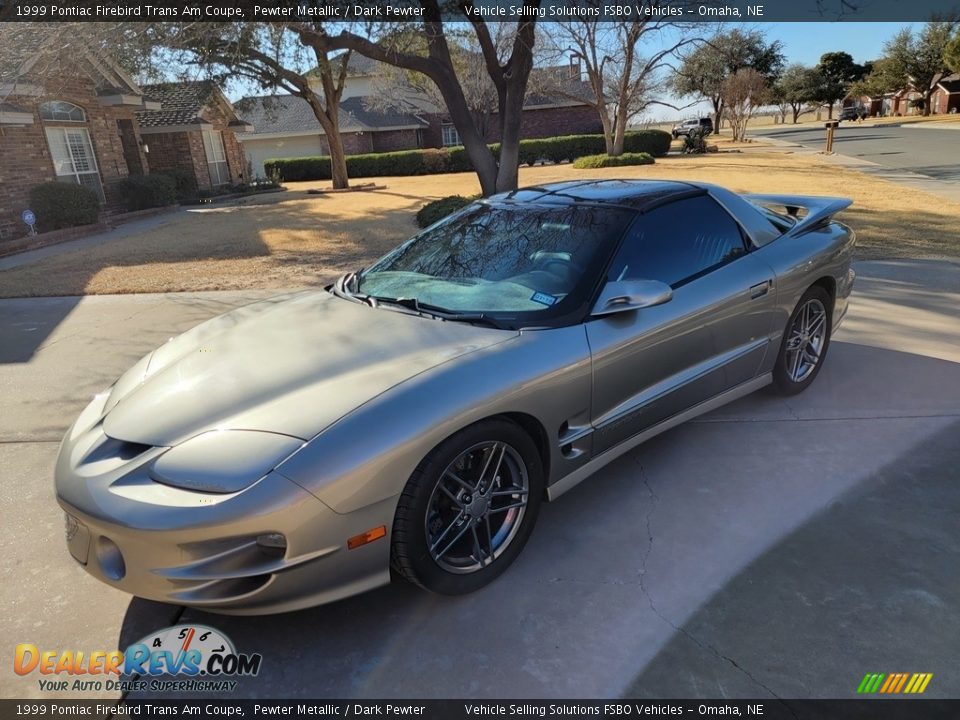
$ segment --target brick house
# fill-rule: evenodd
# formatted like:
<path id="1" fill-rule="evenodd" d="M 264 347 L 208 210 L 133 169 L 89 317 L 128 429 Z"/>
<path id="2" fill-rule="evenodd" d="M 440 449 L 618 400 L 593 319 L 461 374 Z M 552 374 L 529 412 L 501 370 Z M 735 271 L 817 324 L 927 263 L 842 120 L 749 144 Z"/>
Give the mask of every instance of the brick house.
<path id="1" fill-rule="evenodd" d="M 864 107 L 870 116 L 898 116 L 921 115 L 923 110 L 912 104 L 924 96 L 912 83 L 900 89 L 871 97 L 850 95 L 843 99 L 843 107 Z M 934 80 L 934 89 L 930 98 L 930 114 L 960 114 L 960 73 L 943 73 Z"/>
<path id="2" fill-rule="evenodd" d="M 215 187 L 243 182 L 249 175 L 244 150 L 237 137 L 238 133 L 253 131 L 253 126 L 241 119 L 220 89 L 211 80 L 145 85 L 142 90 L 149 99 L 159 104 L 160 109 L 144 109 L 136 113 L 141 136 L 148 152 L 150 168 L 153 172 L 181 170 L 193 176 L 199 189 L 211 189 Z"/>
<path id="3" fill-rule="evenodd" d="M 146 171 L 147 162 L 135 114 L 137 110 L 155 106 L 145 99 L 141 88 L 110 60 L 84 47 L 62 47 L 62 42 L 54 44 L 42 29 L 11 25 L 0 36 L 0 211 L 0 241 L 27 234 L 27 227 L 20 221 L 21 213 L 29 207 L 29 192 L 33 186 L 54 180 L 85 185 L 99 196 L 107 213 L 124 210 L 116 185 L 129 175 Z"/>
<path id="4" fill-rule="evenodd" d="M 951 74 L 944 74 L 936 83 L 936 88 L 931 97 L 931 112 L 935 114 L 953 114 L 960 113 L 960 72 Z"/>
<path id="5" fill-rule="evenodd" d="M 271 95 L 244 98 L 236 103 L 236 107 L 253 126 L 252 132 L 241 134 L 239 139 L 248 158 L 254 176 L 265 176 L 264 162 L 272 158 L 330 155 L 325 134 L 309 104 L 301 98 L 293 95 Z M 413 114 L 398 112 L 379 113 L 365 109 L 362 97 L 355 96 L 341 100 L 339 116 L 340 133 L 346 154 L 358 154 L 424 147 L 422 134 L 429 128 L 427 121 Z"/>
<path id="6" fill-rule="evenodd" d="M 378 91 L 377 81 L 384 68 L 379 62 L 354 53 L 349 58 L 340 109 L 341 135 L 346 153 L 352 154 L 421 148 L 438 148 L 461 145 L 461 140 L 445 109 L 436 106 L 428 98 L 412 96 L 406 100 L 404 110 L 374 111 L 371 101 Z M 271 158 L 327 155 L 328 151 L 323 131 L 306 101 L 289 94 L 245 98 L 236 105 L 256 128 L 254 133 L 241 135 L 240 140 L 251 160 L 254 174 L 263 174 L 263 161 Z M 589 86 L 580 80 L 580 64 L 573 62 L 569 65 L 535 69 L 531 76 L 530 91 L 526 97 L 521 122 L 521 138 L 535 138 L 562 135 L 600 133 L 602 129 L 596 110 L 578 97 L 589 97 Z M 499 142 L 499 125 L 493 112 L 489 119 L 486 141 Z M 316 92 L 322 92 L 318 80 L 313 83 Z"/>

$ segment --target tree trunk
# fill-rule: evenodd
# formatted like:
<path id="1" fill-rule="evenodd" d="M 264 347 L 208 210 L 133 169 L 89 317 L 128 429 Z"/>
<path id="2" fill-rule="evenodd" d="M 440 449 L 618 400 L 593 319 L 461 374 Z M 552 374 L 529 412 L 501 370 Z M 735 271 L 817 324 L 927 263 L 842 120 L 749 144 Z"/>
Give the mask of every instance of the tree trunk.
<path id="1" fill-rule="evenodd" d="M 480 183 L 483 196 L 489 196 L 498 191 L 498 170 L 497 161 L 480 132 L 458 81 L 451 68 L 445 68 L 431 77 L 441 94 L 453 124 L 456 128 Z M 518 146 L 514 155 L 514 161 L 518 160 Z M 501 144 L 501 156 L 504 149 Z"/>
<path id="2" fill-rule="evenodd" d="M 605 144 L 605 151 L 607 155 L 612 155 L 614 151 L 613 126 L 606 108 L 603 109 L 600 114 Z"/>
<path id="3" fill-rule="evenodd" d="M 501 121 L 501 142 L 498 172 L 496 182 L 496 192 L 515 190 L 518 186 L 519 145 L 523 108 L 529 75 L 533 64 L 531 51 L 520 58 L 515 52 L 509 71 L 504 73 L 505 90 L 501 95 L 500 113 Z M 532 48 L 532 35 L 529 42 Z"/>
<path id="4" fill-rule="evenodd" d="M 834 103 L 834 101 L 831 101 L 828 106 L 828 120 L 833 120 L 832 115 Z"/>
<path id="5" fill-rule="evenodd" d="M 314 91 L 308 89 L 300 93 L 308 102 L 323 130 L 326 138 L 330 155 L 331 177 L 334 189 L 345 189 L 349 187 L 349 180 L 347 170 L 345 153 L 339 127 L 338 103 L 328 98 L 326 107 L 321 103 L 320 99 Z"/>
<path id="6" fill-rule="evenodd" d="M 792 117 L 792 123 L 797 125 L 801 107 L 797 106 L 792 106 Z"/>
<path id="7" fill-rule="evenodd" d="M 612 155 L 617 156 L 621 155 L 624 151 L 625 135 L 627 120 L 627 107 L 623 104 L 619 104 L 617 110 L 613 151 Z"/>
<path id="8" fill-rule="evenodd" d="M 933 92 L 933 88 L 928 88 L 924 94 L 924 99 L 923 116 L 929 116 L 931 113 L 931 100 Z"/>
<path id="9" fill-rule="evenodd" d="M 722 121 L 722 117 L 724 108 L 722 99 L 715 97 L 712 101 L 714 109 L 714 124 L 713 135 L 719 135 Z"/>

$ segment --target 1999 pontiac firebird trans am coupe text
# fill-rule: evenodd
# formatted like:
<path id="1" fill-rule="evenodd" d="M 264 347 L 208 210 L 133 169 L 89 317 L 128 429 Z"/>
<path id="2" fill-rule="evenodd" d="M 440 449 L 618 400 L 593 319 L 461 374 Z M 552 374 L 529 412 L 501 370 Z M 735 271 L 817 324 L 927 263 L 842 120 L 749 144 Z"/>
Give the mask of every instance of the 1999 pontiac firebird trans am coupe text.
<path id="1" fill-rule="evenodd" d="M 783 394 L 803 391 L 823 365 L 833 329 L 845 315 L 853 282 L 853 231 L 831 219 L 849 200 L 790 196 L 741 196 L 718 187 L 686 182 L 610 181 L 562 183 L 523 189 L 476 203 L 416 235 L 362 272 L 347 274 L 330 287 L 260 302 L 209 320 L 144 357 L 83 411 L 63 440 L 56 470 L 56 492 L 66 515 L 68 550 L 87 571 L 110 585 L 145 598 L 237 614 L 280 612 L 335 600 L 387 583 L 392 570 L 426 589 L 446 594 L 467 593 L 492 581 L 513 562 L 532 532 L 542 500 L 555 498 L 613 459 L 663 430 L 770 384 Z"/>

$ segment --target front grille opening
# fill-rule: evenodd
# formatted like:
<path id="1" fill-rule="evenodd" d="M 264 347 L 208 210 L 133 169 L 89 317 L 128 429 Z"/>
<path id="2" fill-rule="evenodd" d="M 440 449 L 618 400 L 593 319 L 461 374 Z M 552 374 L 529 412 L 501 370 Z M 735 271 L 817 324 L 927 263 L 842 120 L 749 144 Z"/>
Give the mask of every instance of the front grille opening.
<path id="1" fill-rule="evenodd" d="M 152 446 L 143 444 L 114 439 L 108 437 L 101 443 L 93 448 L 84 458 L 84 462 L 90 463 L 108 460 L 129 461 L 149 450 Z"/>

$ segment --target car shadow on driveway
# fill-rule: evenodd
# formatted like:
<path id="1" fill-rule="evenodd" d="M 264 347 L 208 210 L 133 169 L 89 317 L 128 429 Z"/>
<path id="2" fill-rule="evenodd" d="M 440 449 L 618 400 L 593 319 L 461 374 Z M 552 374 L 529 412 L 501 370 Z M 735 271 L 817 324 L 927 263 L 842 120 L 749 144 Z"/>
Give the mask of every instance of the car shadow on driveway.
<path id="1" fill-rule="evenodd" d="M 222 697 L 370 698 L 375 697 L 608 697 L 634 692 L 701 696 L 786 694 L 827 695 L 842 693 L 867 672 L 938 671 L 943 647 L 957 632 L 944 613 L 956 604 L 956 570 L 945 567 L 955 544 L 957 492 L 944 475 L 959 459 L 948 446 L 960 427 L 960 363 L 838 341 L 816 383 L 805 393 L 787 401 L 762 391 L 660 436 L 613 463 L 542 511 L 535 533 L 514 566 L 495 583 L 470 596 L 433 596 L 401 582 L 334 604 L 276 616 L 234 618 L 186 609 L 178 620 L 214 626 L 232 639 L 239 651 L 263 653 L 262 671 Z M 120 646 L 170 622 L 169 607 L 132 601 L 120 633 Z M 692 671 L 670 682 L 665 677 L 690 661 Z"/>
<path id="2" fill-rule="evenodd" d="M 624 694 L 633 697 L 855 697 L 858 684 L 867 672 L 933 672 L 924 698 L 956 698 L 960 692 L 960 680 L 956 672 L 956 640 L 960 635 L 960 584 L 958 578 L 960 495 L 957 490 L 957 470 L 960 466 L 960 423 L 953 423 L 911 452 L 897 459 L 776 544 L 729 582 L 684 623 Z"/>
<path id="3" fill-rule="evenodd" d="M 41 347 L 81 301 L 81 297 L 63 297 L 49 300 L 40 306 L 28 299 L 19 300 L 3 300 L 0 305 L 0 364 L 29 362 L 36 352 Z"/>

